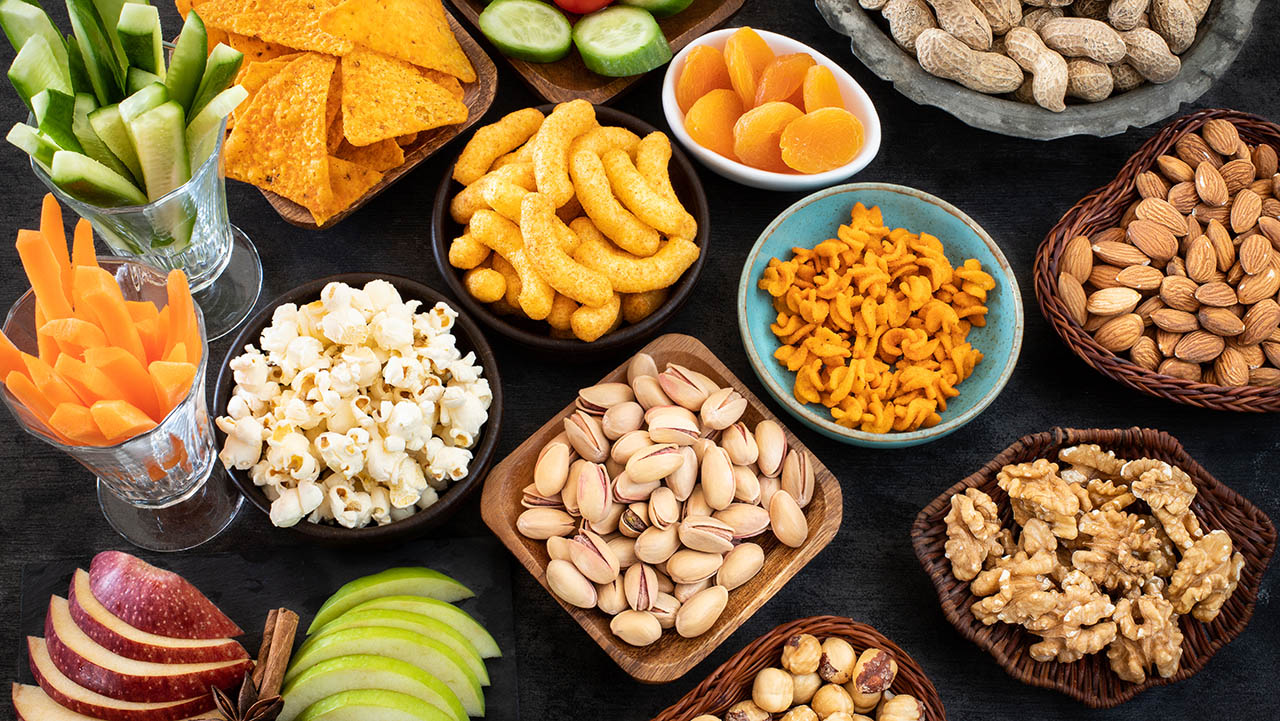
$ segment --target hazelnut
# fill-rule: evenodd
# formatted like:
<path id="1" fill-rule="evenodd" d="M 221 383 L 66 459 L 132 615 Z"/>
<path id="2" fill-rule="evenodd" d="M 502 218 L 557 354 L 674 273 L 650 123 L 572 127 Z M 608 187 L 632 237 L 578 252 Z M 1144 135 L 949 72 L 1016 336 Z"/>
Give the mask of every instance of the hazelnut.
<path id="1" fill-rule="evenodd" d="M 780 721 L 818 721 L 818 716 L 811 708 L 806 705 L 801 705 L 793 708 L 781 717 Z"/>
<path id="2" fill-rule="evenodd" d="M 810 702 L 816 692 L 823 682 L 816 672 L 804 674 L 793 674 L 793 703 L 802 704 L 806 704 Z"/>
<path id="3" fill-rule="evenodd" d="M 822 679 L 832 684 L 841 684 L 848 683 L 852 678 L 852 673 L 857 660 L 857 654 L 849 643 L 842 639 L 833 637 L 821 642 L 821 655 L 818 672 Z"/>
<path id="4" fill-rule="evenodd" d="M 765 711 L 758 706 L 751 700 L 745 700 L 734 705 L 727 711 L 724 717 L 725 721 L 769 721 L 772 715 Z"/>
<path id="5" fill-rule="evenodd" d="M 790 637 L 785 643 L 782 650 L 782 664 L 784 668 L 794 674 L 800 675 L 813 673 L 817 671 L 822 652 L 821 645 L 816 637 L 809 634 L 800 634 Z"/>
<path id="6" fill-rule="evenodd" d="M 809 705 L 822 721 L 833 714 L 843 712 L 849 714 L 853 713 L 854 709 L 853 701 L 847 692 L 840 686 L 833 684 L 826 684 L 818 689 Z"/>
<path id="7" fill-rule="evenodd" d="M 794 686 L 791 675 L 782 669 L 774 668 L 766 668 L 759 672 L 754 679 L 752 691 L 752 699 L 757 706 L 770 713 L 781 713 L 788 710 L 792 706 Z"/>

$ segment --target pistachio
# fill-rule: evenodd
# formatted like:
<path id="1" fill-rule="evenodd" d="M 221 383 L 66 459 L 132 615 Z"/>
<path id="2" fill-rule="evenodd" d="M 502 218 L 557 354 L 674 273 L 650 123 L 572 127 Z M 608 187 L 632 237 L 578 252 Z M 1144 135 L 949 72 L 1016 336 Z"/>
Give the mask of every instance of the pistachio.
<path id="1" fill-rule="evenodd" d="M 811 500 L 814 492 L 815 484 L 814 470 L 807 452 L 800 449 L 790 449 L 785 458 L 781 478 L 781 489 L 789 493 L 801 508 L 805 508 Z"/>
<path id="2" fill-rule="evenodd" d="M 715 585 L 713 578 L 708 578 L 693 583 L 683 584 L 676 584 L 673 594 L 677 600 L 683 603 L 700 591 Z"/>
<path id="3" fill-rule="evenodd" d="M 619 522 L 619 532 L 630 538 L 636 538 L 649 527 L 649 517 L 648 504 L 643 502 L 630 503 Z"/>
<path id="4" fill-rule="evenodd" d="M 680 450 L 683 461 L 682 465 L 670 474 L 665 481 L 667 487 L 671 489 L 677 501 L 683 502 L 688 499 L 698 481 L 699 461 L 693 448 L 689 446 L 682 446 Z"/>
<path id="5" fill-rule="evenodd" d="M 561 498 L 568 513 L 576 517 L 580 517 L 580 508 L 578 498 L 578 490 L 581 476 L 586 473 L 594 473 L 593 464 L 585 459 L 577 459 L 570 466 L 567 483 L 561 492 Z"/>
<path id="6" fill-rule="evenodd" d="M 642 426 L 644 412 L 642 406 L 632 401 L 619 404 L 610 408 L 604 413 L 601 423 L 604 434 L 610 440 L 615 440 L 632 431 L 638 430 Z"/>
<path id="7" fill-rule="evenodd" d="M 674 628 L 676 614 L 682 603 L 673 595 L 665 592 L 661 592 L 656 595 L 650 611 L 659 621 L 661 628 L 666 629 Z"/>
<path id="8" fill-rule="evenodd" d="M 780 480 L 778 477 L 760 476 L 758 480 L 760 487 L 760 494 L 758 500 L 758 505 L 767 508 L 772 497 L 780 488 Z"/>
<path id="9" fill-rule="evenodd" d="M 770 527 L 770 513 L 765 509 L 754 505 L 742 503 L 734 503 L 728 507 L 713 514 L 714 517 L 732 527 L 735 541 L 752 538 L 761 534 Z"/>
<path id="10" fill-rule="evenodd" d="M 808 536 L 808 526 L 803 512 L 792 496 L 784 490 L 780 490 L 772 496 L 768 512 L 771 529 L 780 542 L 788 546 L 796 548 L 802 545 Z"/>
<path id="11" fill-rule="evenodd" d="M 735 465 L 751 465 L 756 463 L 758 459 L 758 446 L 753 434 L 749 431 L 744 423 L 739 422 L 733 424 L 726 428 L 721 437 L 720 442 L 721 447 L 728 453 L 731 460 Z"/>
<path id="12" fill-rule="evenodd" d="M 758 450 L 757 465 L 762 475 L 769 477 L 775 477 L 779 475 L 782 469 L 782 465 L 788 446 L 786 436 L 780 425 L 772 420 L 766 419 L 759 422 L 754 429 L 754 437 Z"/>
<path id="13" fill-rule="evenodd" d="M 592 531 L 583 529 L 573 540 L 570 550 L 570 559 L 582 574 L 596 584 L 608 583 L 618 576 L 620 570 L 618 561 L 605 540 Z"/>
<path id="14" fill-rule="evenodd" d="M 580 389 L 576 404 L 578 408 L 592 415 L 601 416 L 612 407 L 635 400 L 632 388 L 627 383 L 613 382 L 608 382 Z"/>
<path id="15" fill-rule="evenodd" d="M 855 665 L 850 683 L 854 686 L 858 694 L 873 694 L 882 692 L 889 689 L 896 677 L 898 670 L 897 662 L 889 652 L 878 648 L 869 648 L 862 652 Z"/>
<path id="16" fill-rule="evenodd" d="M 821 660 L 822 651 L 820 641 L 814 636 L 810 634 L 797 634 L 788 638 L 782 649 L 782 666 L 793 674 L 802 675 L 816 673 Z"/>
<path id="17" fill-rule="evenodd" d="M 661 637 L 662 628 L 657 618 L 651 613 L 645 611 L 631 610 L 626 610 L 614 616 L 610 624 L 610 629 L 614 635 L 629 645 L 641 647 L 647 646 L 655 642 Z"/>
<path id="18" fill-rule="evenodd" d="M 684 518 L 679 527 L 679 537 L 682 544 L 690 549 L 707 553 L 722 554 L 732 551 L 734 547 L 732 542 L 733 532 L 732 527 L 720 521 L 708 516 L 695 516 Z"/>
<path id="19" fill-rule="evenodd" d="M 857 656 L 852 646 L 846 641 L 837 637 L 829 637 L 821 643 L 821 656 L 817 672 L 822 679 L 832 684 L 845 684 L 851 680 Z"/>
<path id="20" fill-rule="evenodd" d="M 705 499 L 705 493 L 702 484 L 698 482 L 685 502 L 682 512 L 682 517 L 713 515 L 714 511 L 707 503 Z"/>
<path id="21" fill-rule="evenodd" d="M 820 721 L 817 715 L 808 705 L 800 705 L 791 709 L 781 716 L 780 721 Z M 833 718 L 833 721 L 839 721 L 839 718 Z"/>
<path id="22" fill-rule="evenodd" d="M 745 700 L 734 705 L 726 712 L 725 721 L 768 721 L 771 717 L 769 713 L 759 708 L 752 700 Z"/>
<path id="23" fill-rule="evenodd" d="M 535 484 L 530 484 L 523 489 L 522 494 L 521 504 L 525 509 L 540 508 L 555 508 L 564 509 L 564 503 L 559 493 L 549 496 L 544 496 L 538 492 Z"/>
<path id="24" fill-rule="evenodd" d="M 829 683 L 818 688 L 810 702 L 810 706 L 821 720 L 838 713 L 850 714 L 854 713 L 854 705 L 851 697 L 841 686 Z"/>
<path id="25" fill-rule="evenodd" d="M 541 450 L 534 467 L 534 484 L 541 496 L 548 497 L 559 494 L 567 481 L 569 468 L 572 458 L 572 451 L 568 442 L 564 441 L 554 440 Z"/>
<path id="26" fill-rule="evenodd" d="M 671 444 L 657 444 L 636 452 L 626 461 L 626 471 L 632 482 L 641 485 L 658 481 L 675 471 L 683 464 L 684 458 L 679 451 L 679 447 Z"/>
<path id="27" fill-rule="evenodd" d="M 732 468 L 735 482 L 735 490 L 734 497 L 735 501 L 742 502 L 754 505 L 759 503 L 761 491 L 759 479 L 752 467 L 736 465 Z"/>
<path id="28" fill-rule="evenodd" d="M 742 543 L 731 550 L 725 557 L 722 565 L 715 577 L 715 583 L 724 587 L 729 590 L 734 590 L 749 581 L 762 569 L 765 558 L 763 549 L 755 543 Z"/>
<path id="29" fill-rule="evenodd" d="M 597 607 L 603 612 L 612 616 L 616 615 L 628 609 L 622 578 L 618 577 L 606 584 L 597 585 Z"/>
<path id="30" fill-rule="evenodd" d="M 797 674 L 793 673 L 794 701 L 797 703 L 807 704 L 811 702 L 815 693 L 824 683 L 815 671 L 804 674 Z"/>
<path id="31" fill-rule="evenodd" d="M 652 408 L 646 415 L 646 420 L 650 437 L 656 443 L 668 443 L 681 446 L 692 445 L 699 437 L 700 429 L 696 420 L 690 412 L 678 406 Z M 660 408 L 678 412 L 666 412 L 654 414 Z"/>
<path id="32" fill-rule="evenodd" d="M 697 376 L 706 377 L 679 364 L 669 364 L 666 370 L 659 374 L 658 379 L 661 389 L 672 401 L 692 411 L 698 411 L 709 395 L 709 390 L 700 380 Z"/>
<path id="33" fill-rule="evenodd" d="M 638 429 L 627 433 L 615 440 L 610 452 L 610 459 L 618 463 L 625 465 L 633 454 L 644 448 L 651 446 L 652 442 L 647 431 Z"/>
<path id="34" fill-rule="evenodd" d="M 708 428 L 716 430 L 723 430 L 739 420 L 747 406 L 747 401 L 742 395 L 732 388 L 722 388 L 709 395 L 700 408 L 699 414 L 702 425 Z"/>
<path id="35" fill-rule="evenodd" d="M 607 515 L 613 502 L 611 482 L 604 466 L 598 463 L 590 463 L 578 467 L 576 478 L 576 498 L 579 512 L 584 519 L 593 522 L 603 521 Z"/>
<path id="36" fill-rule="evenodd" d="M 604 463 L 606 469 L 611 479 L 616 477 L 625 471 L 625 465 L 616 461 L 611 457 L 608 457 Z"/>
<path id="37" fill-rule="evenodd" d="M 552 559 L 566 560 L 570 560 L 570 547 L 573 543 L 568 537 L 560 536 L 554 536 L 546 539 L 548 556 Z"/>
<path id="38" fill-rule="evenodd" d="M 666 563 L 655 566 L 655 574 L 657 581 L 657 590 L 661 593 L 673 594 L 675 588 L 675 584 L 665 572 Z"/>
<path id="39" fill-rule="evenodd" d="M 645 424 L 650 425 L 668 418 L 676 418 L 689 421 L 697 426 L 698 421 L 695 413 L 678 405 L 672 404 L 667 405 L 655 406 L 645 410 L 644 417 Z"/>
<path id="40" fill-rule="evenodd" d="M 637 559 L 645 563 L 654 564 L 666 562 L 679 548 L 680 544 L 677 526 L 669 526 L 665 530 L 652 526 L 635 539 L 634 552 Z"/>
<path id="41" fill-rule="evenodd" d="M 687 639 L 699 636 L 711 628 L 721 615 L 728 601 L 728 590 L 719 586 L 712 586 L 696 594 L 683 603 L 676 614 L 676 632 Z"/>
<path id="42" fill-rule="evenodd" d="M 630 473 L 624 470 L 614 481 L 613 488 L 614 499 L 620 503 L 628 504 L 645 501 L 649 498 L 653 491 L 660 487 L 662 481 L 656 480 L 645 483 L 636 483 Z"/>
<path id="43" fill-rule="evenodd" d="M 732 503 L 736 487 L 729 454 L 719 446 L 707 450 L 703 457 L 701 465 L 701 482 L 706 502 L 712 509 L 719 510 L 726 508 Z"/>
<path id="44" fill-rule="evenodd" d="M 604 517 L 598 521 L 589 521 L 584 519 L 582 527 L 601 535 L 608 535 L 616 532 L 622 515 L 626 508 L 623 504 L 613 502 L 609 506 Z"/>
<path id="45" fill-rule="evenodd" d="M 563 511 L 555 508 L 534 508 L 523 511 L 517 519 L 516 525 L 517 529 L 524 537 L 536 540 L 545 540 L 552 537 L 566 536 L 573 532 L 574 524 L 573 518 Z"/>
<path id="46" fill-rule="evenodd" d="M 653 600 L 658 592 L 656 587 L 657 583 L 655 570 L 648 564 L 641 563 L 629 567 L 624 577 L 624 589 L 628 604 L 633 610 L 646 611 L 652 606 Z"/>
<path id="47" fill-rule="evenodd" d="M 697 460 L 700 464 L 707 450 L 711 448 L 716 447 L 717 443 L 713 440 L 709 438 L 699 438 L 692 446 Z"/>
<path id="48" fill-rule="evenodd" d="M 654 376 L 642 376 L 633 381 L 632 385 L 637 402 L 645 409 L 658 406 L 671 405 L 672 401 L 663 390 L 658 378 Z"/>
<path id="49" fill-rule="evenodd" d="M 619 563 L 620 570 L 624 570 L 635 564 L 638 560 L 635 553 L 635 539 L 628 538 L 624 536 L 609 539 L 608 543 Z"/>
<path id="50" fill-rule="evenodd" d="M 779 668 L 765 668 L 757 673 L 754 679 L 752 687 L 752 701 L 761 709 L 772 714 L 785 712 L 791 708 L 793 701 L 794 687 L 791 675 Z"/>
<path id="51" fill-rule="evenodd" d="M 676 583 L 691 583 L 713 576 L 719 569 L 723 562 L 723 556 L 717 553 L 710 553 L 687 549 L 682 549 L 675 552 L 667 561 L 667 570 L 670 577 Z"/>
<path id="52" fill-rule="evenodd" d="M 680 504 L 674 492 L 669 487 L 660 487 L 653 491 L 650 497 L 648 506 L 650 523 L 656 527 L 664 529 L 679 521 L 681 509 Z"/>
<path id="53" fill-rule="evenodd" d="M 656 378 L 658 371 L 656 363 L 651 355 L 644 353 L 637 353 L 628 364 L 627 373 L 627 379 L 628 383 L 633 385 L 638 378 L 646 376 Z"/>
<path id="54" fill-rule="evenodd" d="M 565 433 L 569 442 L 577 453 L 583 458 L 595 463 L 602 463 L 609 454 L 609 445 L 599 421 L 596 417 L 580 410 L 565 418 L 564 423 Z"/>
<path id="55" fill-rule="evenodd" d="M 590 608 L 595 606 L 597 602 L 597 594 L 596 587 L 570 562 L 563 560 L 551 560 L 546 569 L 546 578 L 548 586 L 554 595 L 566 603 L 581 608 Z"/>

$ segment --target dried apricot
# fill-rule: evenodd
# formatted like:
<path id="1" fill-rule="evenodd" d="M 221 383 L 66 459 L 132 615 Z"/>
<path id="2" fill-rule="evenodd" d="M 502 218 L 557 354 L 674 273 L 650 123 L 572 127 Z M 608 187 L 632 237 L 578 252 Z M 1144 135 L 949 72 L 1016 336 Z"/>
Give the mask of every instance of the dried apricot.
<path id="1" fill-rule="evenodd" d="M 751 108 L 754 104 L 757 84 L 765 68 L 775 57 L 773 52 L 759 34 L 749 27 L 742 27 L 729 37 L 724 48 L 724 56 L 732 86 L 742 100 L 744 108 Z"/>
<path id="2" fill-rule="evenodd" d="M 808 69 L 815 64 L 813 59 L 808 53 L 796 53 L 776 57 L 764 70 L 757 85 L 754 105 L 758 106 L 771 101 L 789 101 L 802 87 Z"/>
<path id="3" fill-rule="evenodd" d="M 723 54 L 716 48 L 704 45 L 693 48 L 686 57 L 681 73 L 677 81 L 675 92 L 678 105 L 682 112 L 687 112 L 697 100 L 710 91 L 716 89 L 731 89 L 731 84 L 728 71 Z"/>
<path id="4" fill-rule="evenodd" d="M 805 111 L 810 112 L 826 107 L 844 108 L 845 104 L 839 87 L 831 70 L 824 66 L 815 65 L 808 68 L 803 83 L 803 102 Z"/>
<path id="5" fill-rule="evenodd" d="M 776 172 L 788 172 L 789 168 L 783 161 L 780 144 L 780 136 L 786 126 L 804 115 L 799 109 L 789 103 L 778 101 L 773 101 L 749 110 L 738 119 L 733 128 L 733 149 L 738 158 L 748 165 L 761 169 Z"/>
<path id="6" fill-rule="evenodd" d="M 850 112 L 842 108 L 824 107 L 808 113 L 786 125 L 781 134 L 779 141 L 782 159 L 787 166 L 799 172 L 808 174 L 824 172 L 838 168 L 851 162 L 863 145 L 863 130 L 861 122 Z"/>
<path id="7" fill-rule="evenodd" d="M 696 100 L 684 117 L 685 127 L 690 136 L 696 143 L 728 158 L 736 159 L 734 148 L 734 126 L 743 111 L 741 100 L 732 89 L 714 89 Z"/>

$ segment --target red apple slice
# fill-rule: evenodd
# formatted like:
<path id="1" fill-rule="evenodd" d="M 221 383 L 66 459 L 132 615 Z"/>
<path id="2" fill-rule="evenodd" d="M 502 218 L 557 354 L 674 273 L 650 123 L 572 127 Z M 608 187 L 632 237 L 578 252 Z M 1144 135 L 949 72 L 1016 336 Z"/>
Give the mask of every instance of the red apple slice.
<path id="1" fill-rule="evenodd" d="M 240 636 L 244 632 L 196 588 L 177 574 L 156 567 L 129 554 L 117 551 L 106 551 L 95 556 L 90 567 L 90 581 L 92 593 L 105 608 L 134 628 L 154 634 L 187 639 L 218 639 Z"/>
<path id="2" fill-rule="evenodd" d="M 116 700 L 77 685 L 58 670 L 51 658 L 44 638 L 27 637 L 31 669 L 41 688 L 51 699 L 72 711 L 108 721 L 174 721 L 210 711 L 214 706 L 211 695 L 207 693 L 192 699 L 165 703 L 142 703 Z"/>
<path id="3" fill-rule="evenodd" d="M 135 628 L 110 612 L 95 598 L 91 589 L 90 574 L 78 568 L 72 580 L 68 601 L 71 615 L 77 626 L 87 635 L 104 648 L 131 659 L 164 663 L 189 663 L 243 659 L 249 657 L 247 651 L 232 639 L 195 639 L 175 638 L 153 634 Z"/>
<path id="4" fill-rule="evenodd" d="M 13 683 L 12 688 L 12 701 L 20 721 L 99 721 L 91 717 L 78 713 L 58 704 L 39 687 Z M 193 721 L 196 717 L 191 717 L 185 721 Z"/>
<path id="5" fill-rule="evenodd" d="M 250 660 L 168 664 L 134 660 L 115 654 L 99 645 L 81 631 L 71 618 L 66 600 L 54 595 L 50 602 L 45 629 L 49 653 L 55 666 L 75 683 L 103 695 L 120 700 L 152 703 L 185 700 L 207 693 L 210 687 L 228 688 L 240 681 L 251 665 Z"/>

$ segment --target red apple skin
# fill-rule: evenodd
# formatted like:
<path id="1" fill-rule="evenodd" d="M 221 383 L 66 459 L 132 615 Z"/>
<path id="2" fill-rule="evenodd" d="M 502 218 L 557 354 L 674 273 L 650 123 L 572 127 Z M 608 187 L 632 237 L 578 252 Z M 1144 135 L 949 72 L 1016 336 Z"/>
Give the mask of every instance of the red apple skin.
<path id="1" fill-rule="evenodd" d="M 222 643 L 195 646 L 165 645 L 161 643 L 163 637 L 155 637 L 156 644 L 127 637 L 112 628 L 127 624 L 101 605 L 92 594 L 89 575 L 82 570 L 77 570 L 70 587 L 68 599 L 72 618 L 82 631 L 100 645 L 119 655 L 138 660 L 165 663 L 194 663 L 242 659 L 250 657 L 248 652 L 238 643 L 230 639 L 222 639 Z"/>
<path id="2" fill-rule="evenodd" d="M 98 665 L 76 652 L 65 643 L 58 632 L 79 632 L 67 613 L 65 622 L 70 628 L 55 622 L 54 601 L 51 599 L 50 610 L 46 618 L 45 633 L 50 656 L 55 666 L 76 684 L 108 697 L 120 700 L 153 703 L 185 700 L 207 693 L 211 687 L 227 689 L 240 682 L 244 675 L 251 667 L 251 661 L 229 662 L 224 666 L 180 675 L 152 676 L 133 675 Z M 86 637 L 84 643 L 94 651 L 94 655 L 121 659 Z"/>
<path id="3" fill-rule="evenodd" d="M 158 568 L 124 552 L 106 551 L 95 556 L 89 569 L 92 593 L 106 609 L 135 628 L 158 635 L 189 639 L 219 639 L 243 635 L 243 631 L 194 586 L 177 574 Z"/>
<path id="4" fill-rule="evenodd" d="M 128 708 L 131 704 L 108 698 L 77 685 L 59 672 L 49 656 L 46 644 L 40 639 L 28 637 L 28 646 L 31 670 L 37 682 L 49 698 L 66 708 L 86 716 L 107 721 L 176 721 L 201 714 L 214 708 L 211 694 L 204 694 L 195 698 L 145 709 Z"/>

